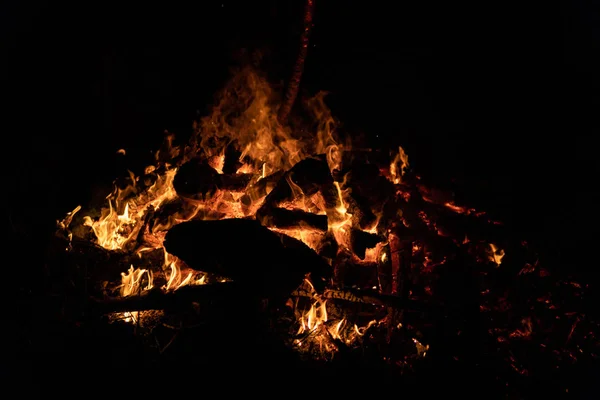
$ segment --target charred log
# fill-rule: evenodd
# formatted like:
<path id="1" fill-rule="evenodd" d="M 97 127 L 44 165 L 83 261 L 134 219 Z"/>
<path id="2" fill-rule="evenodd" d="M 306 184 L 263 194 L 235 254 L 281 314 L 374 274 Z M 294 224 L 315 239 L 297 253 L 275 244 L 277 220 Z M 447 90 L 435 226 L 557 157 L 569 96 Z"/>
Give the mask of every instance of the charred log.
<path id="1" fill-rule="evenodd" d="M 361 229 L 369 229 L 373 227 L 377 223 L 378 219 L 372 210 L 369 200 L 365 197 L 360 195 L 353 191 L 350 195 L 350 199 L 348 202 L 348 211 L 351 215 L 352 213 L 354 225 L 359 227 Z"/>
<path id="2" fill-rule="evenodd" d="M 236 174 L 237 170 L 244 164 L 239 160 L 242 154 L 237 148 L 235 142 L 232 142 L 226 147 L 224 155 L 223 173 L 229 175 Z"/>
<path id="3" fill-rule="evenodd" d="M 248 185 L 251 179 L 251 175 L 247 174 L 220 174 L 204 160 L 197 158 L 182 165 L 177 172 L 173 184 L 176 191 L 180 196 L 194 199 L 203 200 L 213 194 L 218 190 L 243 191 Z"/>
<path id="4" fill-rule="evenodd" d="M 403 299 L 408 299 L 408 293 L 409 275 L 411 266 L 412 244 L 412 238 L 400 237 L 397 235 L 392 233 L 389 237 L 389 242 L 392 271 L 392 281 L 391 294 L 399 295 Z"/>
<path id="5" fill-rule="evenodd" d="M 186 286 L 172 292 L 164 292 L 158 289 L 154 289 L 141 295 L 130 296 L 123 298 L 103 299 L 105 300 L 91 299 L 89 310 L 92 314 L 104 314 L 116 312 L 127 312 L 153 310 L 178 311 L 192 308 L 194 303 L 205 306 L 227 303 L 240 305 L 240 301 L 257 300 L 263 297 L 245 285 L 241 285 L 235 282 L 226 282 L 214 284 L 190 286 Z M 348 288 L 343 290 L 326 290 L 318 295 L 319 298 L 342 303 L 358 303 L 407 309 L 417 311 L 427 311 L 434 310 L 431 306 L 423 302 L 404 300 L 394 296 L 383 295 L 372 289 L 362 290 Z M 315 292 L 303 288 L 299 288 L 287 294 L 287 297 L 315 298 Z"/>
<path id="6" fill-rule="evenodd" d="M 340 252 L 334 261 L 334 279 L 338 286 L 339 287 L 346 287 L 360 289 L 371 289 L 378 286 L 378 270 L 376 262 L 362 262 L 358 260 L 351 254 L 347 252 Z"/>
<path id="7" fill-rule="evenodd" d="M 259 201 L 269 194 L 281 179 L 285 173 L 284 171 L 278 171 L 268 176 L 263 178 L 254 183 L 248 186 L 244 194 L 240 200 L 245 210 L 249 210 L 252 205 L 256 202 Z"/>
<path id="8" fill-rule="evenodd" d="M 304 68 L 304 65 L 308 50 L 309 39 L 313 23 L 314 0 L 307 0 L 304 13 L 304 28 L 301 37 L 301 43 L 300 48 L 288 86 L 285 95 L 283 103 L 282 103 L 278 112 L 278 120 L 280 124 L 285 124 L 297 96 L 300 82 Z"/>
<path id="9" fill-rule="evenodd" d="M 241 284 L 251 286 L 258 292 L 269 293 L 276 291 L 281 294 L 288 293 L 298 287 L 308 272 L 312 275 L 314 284 L 321 290 L 331 273 L 329 265 L 311 249 L 301 242 L 285 235 L 278 235 L 254 220 L 238 219 L 226 219 L 218 221 L 192 221 L 173 226 L 166 235 L 164 244 L 167 251 L 181 259 L 192 268 L 230 278 Z"/>
<path id="10" fill-rule="evenodd" d="M 92 300 L 89 309 L 92 314 L 103 314 L 117 312 L 156 310 L 180 310 L 192 308 L 193 303 L 198 303 L 205 305 L 237 299 L 241 294 L 248 295 L 248 293 L 240 289 L 239 285 L 233 282 L 226 282 L 217 284 L 190 286 L 183 287 L 174 292 L 164 292 L 159 289 L 155 289 L 141 295 L 131 296 L 123 298 L 117 298 L 105 300 Z"/>
<path id="11" fill-rule="evenodd" d="M 294 201 L 299 194 L 296 188 L 299 188 L 305 196 L 311 196 L 327 186 L 333 186 L 333 180 L 326 159 L 324 155 L 307 158 L 299 162 L 286 172 L 265 200 L 265 207 L 278 207 L 283 203 L 288 203 Z"/>
<path id="12" fill-rule="evenodd" d="M 263 204 L 256 214 L 258 219 L 266 226 L 282 228 L 305 228 L 314 229 L 324 232 L 328 229 L 328 217 L 324 215 L 319 215 L 298 210 L 290 210 L 279 207 L 283 205 L 292 203 L 301 196 L 311 196 L 320 191 L 324 199 L 327 214 L 332 216 L 337 205 L 337 194 L 325 156 L 321 155 L 314 157 L 307 158 L 299 162 L 282 176 L 271 192 L 267 195 Z"/>
<path id="13" fill-rule="evenodd" d="M 357 257 L 358 256 L 361 260 L 364 260 L 366 253 L 366 249 L 374 248 L 377 244 L 383 241 L 383 239 L 377 235 L 372 233 L 366 232 L 359 229 L 352 229 L 350 237 L 350 243 L 351 249 Z"/>
<path id="14" fill-rule="evenodd" d="M 285 229 L 303 229 L 316 230 L 322 232 L 326 232 L 328 228 L 328 220 L 326 215 L 321 215 L 310 213 L 300 210 L 291 210 L 280 208 L 274 208 L 270 209 L 262 208 L 258 210 L 256 216 L 263 226 Z"/>
<path id="15" fill-rule="evenodd" d="M 338 252 L 339 245 L 338 244 L 333 233 L 328 231 L 323 237 L 318 246 L 316 252 L 322 257 L 330 260 L 334 258 Z"/>
<path id="16" fill-rule="evenodd" d="M 184 164 L 180 167 L 175 176 L 173 183 L 175 191 L 181 196 L 202 199 L 206 196 L 214 193 L 218 189 L 219 175 L 217 171 L 213 168 L 204 160 L 196 158 Z"/>
<path id="17" fill-rule="evenodd" d="M 69 245 L 69 250 L 67 254 L 69 258 L 69 264 L 80 270 L 79 273 L 84 272 L 85 278 L 92 284 L 87 288 L 92 292 L 96 291 L 100 294 L 105 288 L 103 282 L 121 282 L 121 273 L 125 273 L 133 264 L 138 268 L 147 269 L 153 271 L 161 271 L 164 260 L 164 252 L 160 249 L 154 249 L 144 252 L 144 257 L 140 258 L 138 254 L 121 251 L 107 250 L 96 244 L 81 240 L 73 240 Z"/>
<path id="18" fill-rule="evenodd" d="M 346 176 L 346 186 L 351 189 L 351 195 L 358 204 L 362 205 L 361 209 L 365 210 L 367 203 L 372 207 L 380 207 L 384 205 L 387 200 L 394 197 L 396 190 L 391 182 L 381 175 L 379 168 L 373 164 L 352 164 Z M 376 214 L 380 213 L 380 210 L 376 210 Z"/>
<path id="19" fill-rule="evenodd" d="M 243 191 L 247 187 L 250 182 L 252 178 L 252 174 L 220 174 L 219 173 L 217 187 L 222 190 L 227 190 L 235 192 L 239 192 Z"/>

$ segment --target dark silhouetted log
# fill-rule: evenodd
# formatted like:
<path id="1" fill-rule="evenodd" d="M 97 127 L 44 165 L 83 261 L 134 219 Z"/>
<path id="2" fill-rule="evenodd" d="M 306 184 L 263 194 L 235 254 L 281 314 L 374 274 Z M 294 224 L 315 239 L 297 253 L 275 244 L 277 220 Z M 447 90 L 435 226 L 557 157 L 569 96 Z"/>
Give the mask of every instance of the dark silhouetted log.
<path id="1" fill-rule="evenodd" d="M 183 310 L 191 307 L 193 303 L 199 303 L 205 305 L 237 299 L 241 296 L 246 296 L 245 300 L 249 300 L 247 291 L 238 284 L 234 282 L 223 282 L 223 283 L 182 287 L 174 292 L 164 292 L 158 288 L 152 290 L 144 294 L 106 300 L 92 300 L 88 310 L 93 314 L 103 314 L 117 312 L 127 312 L 153 310 Z"/>
<path id="2" fill-rule="evenodd" d="M 366 253 L 366 249 L 370 248 L 374 248 L 377 244 L 384 241 L 381 237 L 375 234 L 363 231 L 359 229 L 351 229 L 350 242 L 351 249 L 357 257 L 358 256 L 361 260 L 364 260 Z"/>
<path id="3" fill-rule="evenodd" d="M 339 287 L 348 287 L 362 289 L 370 289 L 379 287 L 378 278 L 378 270 L 376 262 L 361 262 L 348 252 L 340 252 L 334 261 L 335 281 Z"/>
<path id="4" fill-rule="evenodd" d="M 236 142 L 232 142 L 226 147 L 224 156 L 223 173 L 226 174 L 236 174 L 237 170 L 244 164 L 240 161 L 241 153 L 236 146 Z"/>
<path id="5" fill-rule="evenodd" d="M 144 252 L 142 258 L 134 252 L 107 250 L 93 243 L 86 240 L 80 240 L 74 239 L 68 246 L 68 263 L 79 269 L 79 273 L 83 272 L 91 284 L 88 288 L 91 291 L 97 291 L 101 293 L 107 289 L 113 289 L 109 286 L 104 288 L 103 282 L 110 282 L 112 286 L 116 287 L 121 281 L 121 273 L 126 272 L 133 264 L 136 268 L 147 269 L 155 272 L 162 271 L 164 260 L 164 253 L 162 249 L 152 249 Z"/>
<path id="6" fill-rule="evenodd" d="M 183 260 L 191 268 L 231 278 L 238 283 L 250 286 L 259 293 L 266 293 L 270 295 L 274 292 L 281 294 L 289 293 L 300 285 L 306 274 L 310 273 L 314 284 L 320 290 L 324 289 L 324 285 L 331 274 L 331 267 L 311 249 L 303 243 L 286 235 L 278 234 L 261 225 L 258 221 L 243 219 L 227 219 L 216 221 L 196 221 L 186 222 L 175 226 L 168 231 L 164 244 L 167 251 Z"/>
<path id="7" fill-rule="evenodd" d="M 119 312 L 130 312 L 152 310 L 158 310 L 175 311 L 188 309 L 195 303 L 202 305 L 234 304 L 243 301 L 258 301 L 257 293 L 250 290 L 246 287 L 235 282 L 224 282 L 215 284 L 188 286 L 183 287 L 173 292 L 164 292 L 157 288 L 140 295 L 101 300 L 91 299 L 88 310 L 95 315 Z M 406 306 L 409 302 L 401 303 L 399 298 L 381 295 L 373 290 L 356 290 L 352 289 L 340 290 L 328 289 L 318 295 L 322 299 L 338 302 L 358 303 L 369 304 L 377 306 L 386 305 L 398 307 Z M 299 288 L 289 293 L 289 297 L 299 297 L 314 298 L 315 292 Z M 424 305 L 414 302 L 410 302 L 411 308 L 420 309 L 425 309 Z"/>
<path id="8" fill-rule="evenodd" d="M 325 186 L 333 186 L 333 180 L 324 155 L 310 157 L 302 160 L 283 175 L 274 189 L 270 192 L 265 200 L 266 207 L 277 207 L 284 203 L 288 203 L 294 201 L 297 194 L 292 188 L 288 180 L 291 180 L 306 196 L 310 196 L 321 190 Z"/>
<path id="9" fill-rule="evenodd" d="M 326 215 L 319 215 L 310 213 L 300 210 L 291 210 L 280 208 L 262 208 L 257 211 L 256 217 L 262 225 L 275 228 L 286 229 L 304 229 L 317 230 L 321 232 L 326 232 L 328 228 L 328 220 Z"/>
<path id="10" fill-rule="evenodd" d="M 363 218 L 368 218 L 372 214 L 374 215 L 381 214 L 382 208 L 389 199 L 393 198 L 396 191 L 393 184 L 380 174 L 379 167 L 373 164 L 353 163 L 346 175 L 346 186 L 351 189 L 350 195 L 359 207 L 361 211 L 365 214 Z M 368 221 L 363 222 L 368 224 Z"/>
<path id="11" fill-rule="evenodd" d="M 252 178 L 252 174 L 218 174 L 218 181 L 217 185 L 219 189 L 223 190 L 227 190 L 231 191 L 238 192 L 244 191 L 250 182 Z"/>
<path id="12" fill-rule="evenodd" d="M 248 186 L 244 194 L 240 199 L 245 215 L 248 215 L 251 211 L 254 204 L 264 199 L 273 189 L 286 172 L 281 170 L 274 173 L 266 177 L 260 179 L 256 182 Z"/>
<path id="13" fill-rule="evenodd" d="M 206 195 L 210 195 L 218 189 L 219 175 L 217 171 L 209 165 L 206 161 L 195 158 L 182 165 L 176 173 L 173 184 L 176 191 L 180 196 L 188 197 L 198 199 L 203 199 Z"/>
<path id="14" fill-rule="evenodd" d="M 334 259 L 338 251 L 339 246 L 333 233 L 328 231 L 323 237 L 318 246 L 316 252 L 322 257 L 329 259 Z"/>
<path id="15" fill-rule="evenodd" d="M 215 193 L 218 190 L 243 191 L 248 185 L 252 177 L 250 174 L 220 174 L 204 160 L 196 158 L 184 164 L 178 170 L 173 183 L 175 190 L 180 196 L 199 200 L 203 200 Z"/>
<path id="16" fill-rule="evenodd" d="M 408 273 L 411 266 L 410 261 L 410 256 L 412 253 L 412 243 L 409 239 L 400 237 L 395 234 L 389 234 L 389 242 L 392 270 L 392 281 L 391 294 L 397 294 L 401 296 L 401 298 L 406 298 L 406 290 L 408 283 Z"/>
<path id="17" fill-rule="evenodd" d="M 275 187 L 266 197 L 263 204 L 255 215 L 266 226 L 281 228 L 302 228 L 315 229 L 325 232 L 328 227 L 328 216 L 334 216 L 338 198 L 336 189 L 324 155 L 307 158 L 299 162 L 282 176 Z M 327 216 L 308 213 L 301 210 L 290 210 L 281 208 L 282 205 L 289 204 L 296 200 L 300 200 L 299 196 L 312 196 L 318 192 L 324 197 Z"/>

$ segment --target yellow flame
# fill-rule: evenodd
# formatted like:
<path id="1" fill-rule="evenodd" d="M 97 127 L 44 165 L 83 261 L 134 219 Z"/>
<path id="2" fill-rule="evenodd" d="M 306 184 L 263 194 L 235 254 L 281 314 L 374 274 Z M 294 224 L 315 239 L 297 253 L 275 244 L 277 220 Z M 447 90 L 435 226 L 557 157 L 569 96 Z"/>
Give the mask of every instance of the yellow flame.
<path id="1" fill-rule="evenodd" d="M 180 147 L 173 146 L 174 135 L 168 134 L 165 138 L 165 146 L 155 153 L 155 164 L 146 168 L 141 178 L 130 172 L 130 185 L 123 189 L 116 189 L 106 197 L 107 202 L 98 217 L 84 216 L 83 224 L 94 232 L 96 243 L 106 249 L 133 252 L 142 260 L 151 250 L 163 248 L 164 254 L 162 270 L 155 271 L 156 277 L 149 269 L 136 269 L 132 266 L 122 277 L 120 290 L 123 297 L 138 294 L 154 288 L 154 279 L 162 278 L 159 290 L 172 291 L 187 285 L 206 284 L 207 274 L 192 271 L 180 260 L 164 251 L 163 242 L 165 232 L 174 225 L 188 220 L 241 217 L 252 217 L 265 198 L 265 190 L 252 192 L 253 184 L 275 172 L 288 171 L 299 161 L 313 154 L 325 154 L 330 171 L 342 170 L 343 153 L 351 148 L 351 142 L 341 143 L 336 131 L 337 124 L 325 102 L 325 92 L 320 93 L 305 104 L 314 117 L 309 128 L 295 131 L 277 122 L 277 111 L 281 100 L 264 77 L 251 68 L 245 68 L 236 73 L 220 94 L 219 99 L 209 114 L 194 123 L 194 134 L 187 145 Z M 147 212 L 158 211 L 166 204 L 178 197 L 172 184 L 179 165 L 197 156 L 205 157 L 211 166 L 222 175 L 225 162 L 225 148 L 232 146 L 240 153 L 239 160 L 242 164 L 235 173 L 252 175 L 245 195 L 221 190 L 209 199 L 198 201 L 179 199 L 186 206 L 166 218 L 145 223 Z M 330 319 L 326 302 L 316 296 L 310 308 L 298 316 L 300 334 L 308 334 L 326 350 L 333 351 L 335 346 L 332 341 L 340 340 L 351 343 L 359 339 L 375 321 L 361 327 L 349 323 L 345 317 Z M 306 196 L 290 174 L 287 181 L 295 196 L 294 206 L 316 214 L 327 214 L 328 226 L 340 247 L 348 248 L 353 217 L 349 212 L 349 190 L 344 182 L 336 182 L 337 204 L 334 212 L 326 211 L 325 201 L 320 193 Z M 323 236 L 323 232 L 312 232 L 306 229 L 285 230 L 288 235 L 298 238 L 315 250 Z M 408 158 L 401 147 L 390 167 L 390 178 L 398 184 L 408 164 Z M 385 262 L 387 255 L 378 248 L 367 250 L 367 260 Z M 78 207 L 58 225 L 67 230 Z M 140 315 L 129 314 L 126 319 L 139 322 Z M 376 223 L 367 231 L 377 233 Z M 242 204 L 250 196 L 251 205 Z M 156 180 L 149 187 L 151 177 Z"/>
<path id="2" fill-rule="evenodd" d="M 494 244 L 490 243 L 489 245 L 491 250 L 489 257 L 489 260 L 493 262 L 499 267 L 505 254 L 504 250 L 500 249 Z"/>
<path id="3" fill-rule="evenodd" d="M 164 261 L 163 268 L 167 282 L 162 288 L 163 290 L 168 291 L 176 290 L 184 286 L 191 285 L 201 285 L 206 283 L 206 275 L 201 273 L 199 275 L 194 271 L 189 270 L 183 273 L 180 265 L 184 264 L 178 258 L 168 253 L 163 248 L 164 254 Z"/>
<path id="4" fill-rule="evenodd" d="M 390 165 L 390 170 L 391 180 L 394 184 L 398 184 L 402 182 L 402 177 L 404 174 L 407 167 L 409 166 L 408 157 L 403 148 L 399 146 L 399 151 L 393 160 Z"/>
<path id="5" fill-rule="evenodd" d="M 136 295 L 153 288 L 153 277 L 152 272 L 145 269 L 135 269 L 132 264 L 127 272 L 128 273 L 121 273 L 122 278 L 122 282 L 120 290 L 121 296 L 126 297 L 132 295 Z M 146 280 L 142 279 L 146 276 Z"/>
<path id="6" fill-rule="evenodd" d="M 135 177 L 132 176 L 133 184 L 125 189 L 121 190 L 116 190 L 108 196 L 108 207 L 102 209 L 100 217 L 95 221 L 89 216 L 84 216 L 84 225 L 91 227 L 97 239 L 99 245 L 109 250 L 116 250 L 124 248 L 125 244 L 138 234 L 144 215 L 149 206 L 155 209 L 177 196 L 173 187 L 173 181 L 177 169 L 171 169 L 160 175 L 152 186 L 131 199 L 126 199 L 129 194 L 138 190 Z M 123 205 L 123 211 L 119 214 L 118 209 Z"/>

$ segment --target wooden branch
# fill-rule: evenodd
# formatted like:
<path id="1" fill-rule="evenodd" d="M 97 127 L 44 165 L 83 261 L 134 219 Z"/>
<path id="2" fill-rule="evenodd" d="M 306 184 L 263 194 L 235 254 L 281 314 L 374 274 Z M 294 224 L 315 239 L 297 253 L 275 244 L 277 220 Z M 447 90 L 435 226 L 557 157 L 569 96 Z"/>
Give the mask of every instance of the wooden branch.
<path id="1" fill-rule="evenodd" d="M 301 44 L 299 52 L 285 95 L 283 103 L 280 108 L 278 114 L 278 120 L 281 125 L 286 123 L 289 114 L 297 96 L 300 82 L 304 68 L 304 65 L 308 50 L 309 39 L 312 28 L 314 7 L 314 0 L 307 0 L 304 13 L 304 28 L 301 37 Z"/>
<path id="2" fill-rule="evenodd" d="M 154 289 L 144 294 L 106 300 L 102 300 L 92 299 L 89 305 L 88 311 L 94 315 L 118 312 L 127 312 L 153 310 L 168 310 L 172 309 L 179 310 L 189 308 L 193 303 L 208 304 L 229 299 L 240 294 L 239 285 L 232 282 L 225 282 L 216 284 L 189 286 L 183 287 L 173 292 L 164 292 L 159 288 Z"/>
<path id="3" fill-rule="evenodd" d="M 213 284 L 192 286 L 186 286 L 172 292 L 165 292 L 157 288 L 141 295 L 105 300 L 92 299 L 87 310 L 94 315 L 118 312 L 127 312 L 151 310 L 181 310 L 189 308 L 194 302 L 203 305 L 215 305 L 219 303 L 234 304 L 239 301 L 260 300 L 261 296 L 253 291 L 251 287 L 233 282 L 226 282 Z M 437 309 L 422 302 L 399 299 L 399 297 L 383 295 L 375 291 L 361 290 L 328 290 L 318 295 L 319 298 L 334 301 L 369 304 L 376 306 L 385 306 L 399 308 L 406 308 L 416 311 L 429 311 Z M 315 298 L 315 291 L 300 288 L 289 293 L 289 297 L 296 297 Z"/>
<path id="4" fill-rule="evenodd" d="M 264 226 L 283 229 L 305 229 L 314 230 L 322 232 L 326 232 L 328 228 L 328 220 L 326 215 L 320 215 L 306 212 L 298 209 L 294 210 L 290 210 L 282 208 L 262 208 L 257 211 L 256 217 Z"/>

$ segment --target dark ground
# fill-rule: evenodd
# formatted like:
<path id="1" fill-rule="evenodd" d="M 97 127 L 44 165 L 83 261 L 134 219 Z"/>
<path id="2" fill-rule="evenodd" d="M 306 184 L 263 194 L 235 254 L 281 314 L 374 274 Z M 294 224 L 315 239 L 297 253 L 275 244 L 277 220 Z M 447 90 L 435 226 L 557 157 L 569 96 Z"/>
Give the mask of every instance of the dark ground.
<path id="1" fill-rule="evenodd" d="M 597 133 L 593 112 L 598 105 L 598 6 L 580 1 L 534 9 L 518 5 L 412 3 L 408 4 L 317 2 L 314 34 L 301 87 L 309 93 L 328 89 L 332 110 L 349 131 L 367 134 L 376 146 L 403 145 L 416 171 L 440 183 L 454 178 L 471 187 L 483 203 L 538 245 L 552 267 L 597 286 L 595 234 L 598 213 L 595 185 L 598 168 L 594 140 Z M 117 2 L 90 2 L 57 6 L 48 2 L 3 2 L 1 15 L 3 113 L 9 120 L 3 123 L 5 206 L 3 219 L 7 227 L 7 278 L 11 309 L 16 316 L 7 333 L 21 338 L 9 347 L 23 363 L 46 365 L 27 337 L 33 308 L 43 299 L 43 247 L 56 219 L 79 204 L 88 202 L 95 188 L 106 186 L 123 170 L 114 153 L 119 148 L 127 148 L 133 169 L 144 166 L 151 151 L 157 150 L 164 128 L 182 136 L 188 134 L 194 117 L 210 108 L 214 92 L 222 86 L 240 48 L 268 48 L 269 72 L 275 81 L 288 77 L 296 52 L 302 1 L 200 2 L 184 6 L 124 5 Z"/>

